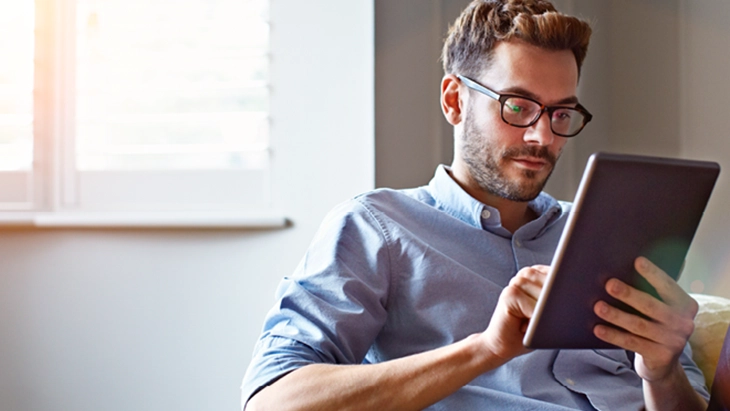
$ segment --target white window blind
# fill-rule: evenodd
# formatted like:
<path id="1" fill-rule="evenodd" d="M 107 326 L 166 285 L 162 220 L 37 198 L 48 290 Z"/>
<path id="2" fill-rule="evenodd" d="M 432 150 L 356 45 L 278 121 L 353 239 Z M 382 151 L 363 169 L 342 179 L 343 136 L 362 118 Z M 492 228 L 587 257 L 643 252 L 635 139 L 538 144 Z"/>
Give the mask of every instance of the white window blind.
<path id="1" fill-rule="evenodd" d="M 0 15 L 6 36 L 0 42 L 4 62 L 0 69 L 0 205 L 3 210 L 59 212 L 100 211 L 220 211 L 263 210 L 270 206 L 269 83 L 269 21 L 267 0 L 51 0 L 20 1 L 0 0 L 4 10 Z"/>
<path id="2" fill-rule="evenodd" d="M 0 53 L 3 57 L 3 64 L 0 64 L 0 188 L 0 208 L 18 208 L 27 207 L 30 195 L 33 158 L 33 104 L 34 10 L 32 2 L 23 2 L 19 6 L 8 0 L 3 0 L 4 10 L 0 15 L 0 25 L 3 29 L 4 34 L 0 40 Z"/>
<path id="3" fill-rule="evenodd" d="M 5 34 L 0 40 L 0 51 L 4 61 L 0 66 L 0 170 L 5 171 L 30 170 L 32 162 L 32 120 L 33 102 L 32 98 L 33 82 L 33 24 L 34 20 L 32 3 L 25 7 L 21 7 L 17 13 L 0 13 L 0 23 Z"/>

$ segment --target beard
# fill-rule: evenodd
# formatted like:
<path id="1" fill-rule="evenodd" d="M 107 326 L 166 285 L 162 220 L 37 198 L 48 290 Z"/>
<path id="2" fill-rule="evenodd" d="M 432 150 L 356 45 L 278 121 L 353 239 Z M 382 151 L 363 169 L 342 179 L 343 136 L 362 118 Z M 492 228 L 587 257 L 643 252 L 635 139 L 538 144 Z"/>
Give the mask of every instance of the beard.
<path id="1" fill-rule="evenodd" d="M 462 148 L 462 157 L 471 176 L 483 191 L 488 193 L 511 201 L 526 202 L 533 200 L 540 194 L 553 171 L 559 156 L 551 153 L 546 146 L 524 145 L 516 147 L 512 147 L 502 150 L 487 139 L 483 138 L 483 133 L 479 132 L 474 123 L 470 106 L 465 119 L 464 133 L 461 138 Z M 520 177 L 509 179 L 504 173 L 505 163 L 513 157 L 529 156 L 545 160 L 551 166 L 546 176 L 542 178 L 535 170 L 518 170 Z"/>

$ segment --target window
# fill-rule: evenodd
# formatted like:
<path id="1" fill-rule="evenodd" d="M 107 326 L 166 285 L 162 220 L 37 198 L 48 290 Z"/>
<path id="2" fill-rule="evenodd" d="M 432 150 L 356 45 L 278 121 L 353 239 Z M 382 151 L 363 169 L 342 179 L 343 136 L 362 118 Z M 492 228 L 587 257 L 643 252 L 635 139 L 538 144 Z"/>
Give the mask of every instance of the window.
<path id="1" fill-rule="evenodd" d="M 5 0 L 0 18 L 6 34 L 0 44 L 5 62 L 0 68 L 0 185 L 0 206 L 6 211 L 69 213 L 88 212 L 250 211 L 263 210 L 270 206 L 269 186 L 270 160 L 268 103 L 269 31 L 267 0 L 44 0 L 13 2 Z"/>

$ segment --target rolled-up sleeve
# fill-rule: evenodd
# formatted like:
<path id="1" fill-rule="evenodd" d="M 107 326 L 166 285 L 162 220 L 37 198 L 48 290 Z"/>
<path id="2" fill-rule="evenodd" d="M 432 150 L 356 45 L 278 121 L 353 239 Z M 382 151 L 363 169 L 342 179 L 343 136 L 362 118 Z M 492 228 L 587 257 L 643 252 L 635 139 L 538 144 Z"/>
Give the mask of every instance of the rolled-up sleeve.
<path id="1" fill-rule="evenodd" d="M 337 207 L 327 216 L 302 260 L 292 276 L 283 278 L 276 292 L 276 304 L 267 315 L 261 335 L 255 347 L 253 357 L 245 375 L 242 386 L 242 406 L 258 391 L 290 372 L 312 363 L 349 364 L 360 364 L 385 322 L 390 288 L 388 235 L 373 213 L 355 199 Z"/>

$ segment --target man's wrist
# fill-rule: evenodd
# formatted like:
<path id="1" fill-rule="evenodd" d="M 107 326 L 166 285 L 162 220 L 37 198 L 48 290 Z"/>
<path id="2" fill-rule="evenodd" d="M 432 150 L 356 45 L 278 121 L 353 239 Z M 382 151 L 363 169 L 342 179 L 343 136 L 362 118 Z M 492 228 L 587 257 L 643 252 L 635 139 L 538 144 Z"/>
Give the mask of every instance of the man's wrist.
<path id="1" fill-rule="evenodd" d="M 643 379 L 644 397 L 647 411 L 659 410 L 662 411 L 676 411 L 705 410 L 707 403 L 695 390 L 692 386 L 686 374 L 679 361 L 677 360 L 675 366 L 661 378 L 653 380 Z"/>
<path id="2" fill-rule="evenodd" d="M 489 343 L 484 334 L 473 334 L 465 339 L 472 351 L 472 355 L 476 363 L 479 364 L 479 367 L 485 370 L 484 372 L 500 367 L 511 360 L 511 358 L 506 358 L 499 355 Z"/>
<path id="3" fill-rule="evenodd" d="M 648 372 L 639 373 L 640 378 L 641 377 L 645 384 L 650 384 L 657 387 L 666 386 L 671 386 L 679 381 L 686 379 L 686 376 L 684 370 L 677 358 L 672 365 L 670 365 L 664 373 L 658 376 L 654 376 L 644 375 Z"/>

